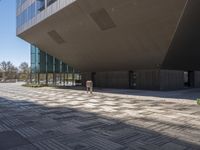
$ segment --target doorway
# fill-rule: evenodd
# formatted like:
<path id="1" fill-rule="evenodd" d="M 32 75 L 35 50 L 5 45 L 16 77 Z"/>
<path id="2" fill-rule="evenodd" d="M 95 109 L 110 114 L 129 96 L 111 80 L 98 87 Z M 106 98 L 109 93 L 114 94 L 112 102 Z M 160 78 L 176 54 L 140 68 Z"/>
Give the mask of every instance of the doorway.
<path id="1" fill-rule="evenodd" d="M 184 74 L 184 84 L 186 88 L 193 88 L 194 86 L 195 79 L 195 75 L 194 71 L 185 71 Z"/>

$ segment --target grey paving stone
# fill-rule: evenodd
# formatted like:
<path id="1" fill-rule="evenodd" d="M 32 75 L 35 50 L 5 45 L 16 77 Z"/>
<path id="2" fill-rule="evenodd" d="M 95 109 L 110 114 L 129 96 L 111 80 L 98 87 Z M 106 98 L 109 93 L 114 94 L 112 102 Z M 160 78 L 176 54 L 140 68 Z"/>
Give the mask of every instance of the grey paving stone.
<path id="1" fill-rule="evenodd" d="M 58 131 L 64 134 L 68 134 L 79 133 L 83 131 L 73 126 L 65 124 L 66 125 L 59 126 L 51 129 L 56 132 L 57 131 Z"/>
<path id="2" fill-rule="evenodd" d="M 14 130 L 17 132 L 21 135 L 26 138 L 31 137 L 35 137 L 42 134 L 40 131 L 32 127 L 24 127 L 26 128 L 21 128 Z"/>
<path id="3" fill-rule="evenodd" d="M 161 149 L 162 150 L 174 150 L 172 149 L 177 150 L 184 150 L 187 148 L 181 145 L 179 145 L 171 142 L 169 143 L 168 143 L 162 146 Z"/>
<path id="4" fill-rule="evenodd" d="M 0 124 L 0 132 L 6 131 L 10 131 L 11 129 L 5 125 L 4 124 Z"/>
<path id="5" fill-rule="evenodd" d="M 101 150 L 118 150 L 123 148 L 125 147 L 119 144 L 106 139 L 101 138 L 94 136 L 96 137 L 88 138 L 90 139 L 85 139 L 84 142 L 85 143 L 89 145 L 93 146 L 98 149 Z"/>
<path id="6" fill-rule="evenodd" d="M 151 92 L 157 96 L 149 97 L 149 91 L 134 91 L 131 95 L 128 91 L 122 94 L 117 94 L 97 92 L 91 95 L 85 93 L 87 92 L 68 89 L 42 88 L 29 88 L 23 87 L 18 84 L 0 84 L 0 136 L 2 141 L 0 144 L 6 150 L 51 150 L 56 149 L 89 150 L 145 150 L 170 149 L 200 150 L 200 120 L 199 116 L 200 108 L 193 100 L 180 100 L 181 97 L 174 97 L 179 91 L 170 96 L 169 92 Z M 187 97 L 192 94 L 186 92 Z M 144 95 L 140 96 L 134 94 Z M 0 146 L 0 150 L 3 150 Z M 165 98 L 163 99 L 163 94 Z"/>
<path id="7" fill-rule="evenodd" d="M 72 143 L 76 143 L 83 142 L 85 139 L 93 137 L 94 135 L 89 132 L 82 132 L 78 133 L 74 133 L 69 135 L 60 136 L 62 137 L 57 137 L 56 140 L 65 145 L 71 145 Z"/>
<path id="8" fill-rule="evenodd" d="M 19 146 L 17 146 L 13 148 L 9 149 L 10 150 L 40 150 L 38 148 L 31 144 L 27 145 Z"/>
<path id="9" fill-rule="evenodd" d="M 24 123 L 18 119 L 14 118 L 6 118 L 8 119 L 3 119 L 2 122 L 7 125 L 7 126 L 12 127 L 16 126 L 21 125 Z"/>
<path id="10" fill-rule="evenodd" d="M 0 132 L 0 150 L 6 150 L 20 146 L 27 145 L 31 143 L 27 141 L 27 140 L 17 133 L 13 131 L 7 131 L 3 132 Z"/>
<path id="11" fill-rule="evenodd" d="M 36 123 L 34 127 L 38 129 L 45 129 L 48 128 L 46 127 L 51 128 L 61 125 L 61 123 L 57 122 L 57 121 L 52 119 L 48 117 L 49 118 L 45 117 L 47 118 L 40 118 Z"/>
<path id="12" fill-rule="evenodd" d="M 72 143 L 68 144 L 69 147 L 74 150 L 96 150 L 98 149 L 94 147 L 85 143 L 77 141 L 77 142 Z"/>
<path id="13" fill-rule="evenodd" d="M 133 143 L 129 144 L 128 150 L 160 150 L 160 148 L 158 146 L 150 144 L 147 144 L 143 142 L 139 141 L 134 141 L 136 142 L 131 142 Z"/>
<path id="14" fill-rule="evenodd" d="M 50 139 L 48 140 L 43 141 L 39 142 L 33 144 L 37 147 L 41 150 L 72 150 L 70 148 L 53 139 Z"/>

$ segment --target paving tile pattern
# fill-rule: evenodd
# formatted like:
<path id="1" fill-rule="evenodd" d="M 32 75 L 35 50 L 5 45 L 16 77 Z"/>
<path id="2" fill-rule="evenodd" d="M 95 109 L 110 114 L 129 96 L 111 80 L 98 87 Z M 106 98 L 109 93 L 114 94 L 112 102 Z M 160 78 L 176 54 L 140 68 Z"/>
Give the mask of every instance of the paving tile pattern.
<path id="1" fill-rule="evenodd" d="M 36 89 L 23 87 L 18 84 L 10 84 L 0 84 L 0 150 L 200 150 L 200 107 L 193 101 L 184 102 L 174 101 L 167 99 L 149 99 L 146 97 L 143 99 L 132 96 L 109 94 L 94 93 L 92 96 L 83 91 L 67 89 L 43 88 Z"/>

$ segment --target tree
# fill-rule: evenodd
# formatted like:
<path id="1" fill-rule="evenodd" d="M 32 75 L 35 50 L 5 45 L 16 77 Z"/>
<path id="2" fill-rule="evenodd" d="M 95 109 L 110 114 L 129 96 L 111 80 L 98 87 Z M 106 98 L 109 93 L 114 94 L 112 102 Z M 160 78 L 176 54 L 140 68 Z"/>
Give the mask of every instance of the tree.
<path id="1" fill-rule="evenodd" d="M 3 76 L 3 72 L 1 68 L 0 69 L 0 82 L 2 80 Z"/>
<path id="2" fill-rule="evenodd" d="M 24 62 L 20 64 L 19 69 L 20 72 L 19 77 L 20 80 L 26 80 L 26 82 L 29 78 L 30 69 L 28 63 L 26 62 Z"/>
<path id="3" fill-rule="evenodd" d="M 9 60 L 8 62 L 4 61 L 0 63 L 0 70 L 2 70 L 2 72 L 16 72 L 18 70 Z"/>
<path id="4" fill-rule="evenodd" d="M 9 60 L 8 62 L 4 61 L 0 63 L 0 69 L 4 72 L 6 72 L 11 69 L 12 65 L 12 64 Z"/>
<path id="5" fill-rule="evenodd" d="M 29 66 L 27 62 L 24 62 L 20 64 L 19 68 L 21 73 L 29 73 Z"/>
<path id="6" fill-rule="evenodd" d="M 16 79 L 18 71 L 18 69 L 9 61 L 5 62 L 7 61 L 2 61 L 0 64 L 0 69 L 3 74 L 3 76 L 4 80 L 9 79 Z"/>

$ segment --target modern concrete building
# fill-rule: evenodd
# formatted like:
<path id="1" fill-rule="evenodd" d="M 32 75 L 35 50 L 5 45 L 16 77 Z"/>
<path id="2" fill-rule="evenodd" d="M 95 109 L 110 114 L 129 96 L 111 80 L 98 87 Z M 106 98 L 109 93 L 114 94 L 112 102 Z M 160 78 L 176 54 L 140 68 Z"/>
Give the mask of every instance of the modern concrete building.
<path id="1" fill-rule="evenodd" d="M 92 79 L 95 85 L 99 87 L 146 89 L 158 90 L 166 90 L 181 89 L 185 86 L 192 87 L 200 87 L 200 63 L 199 59 L 200 53 L 199 49 L 200 47 L 200 16 L 200 0 L 17 0 L 17 35 L 21 38 L 34 45 L 51 55 L 59 59 L 82 72 L 82 81 Z"/>

